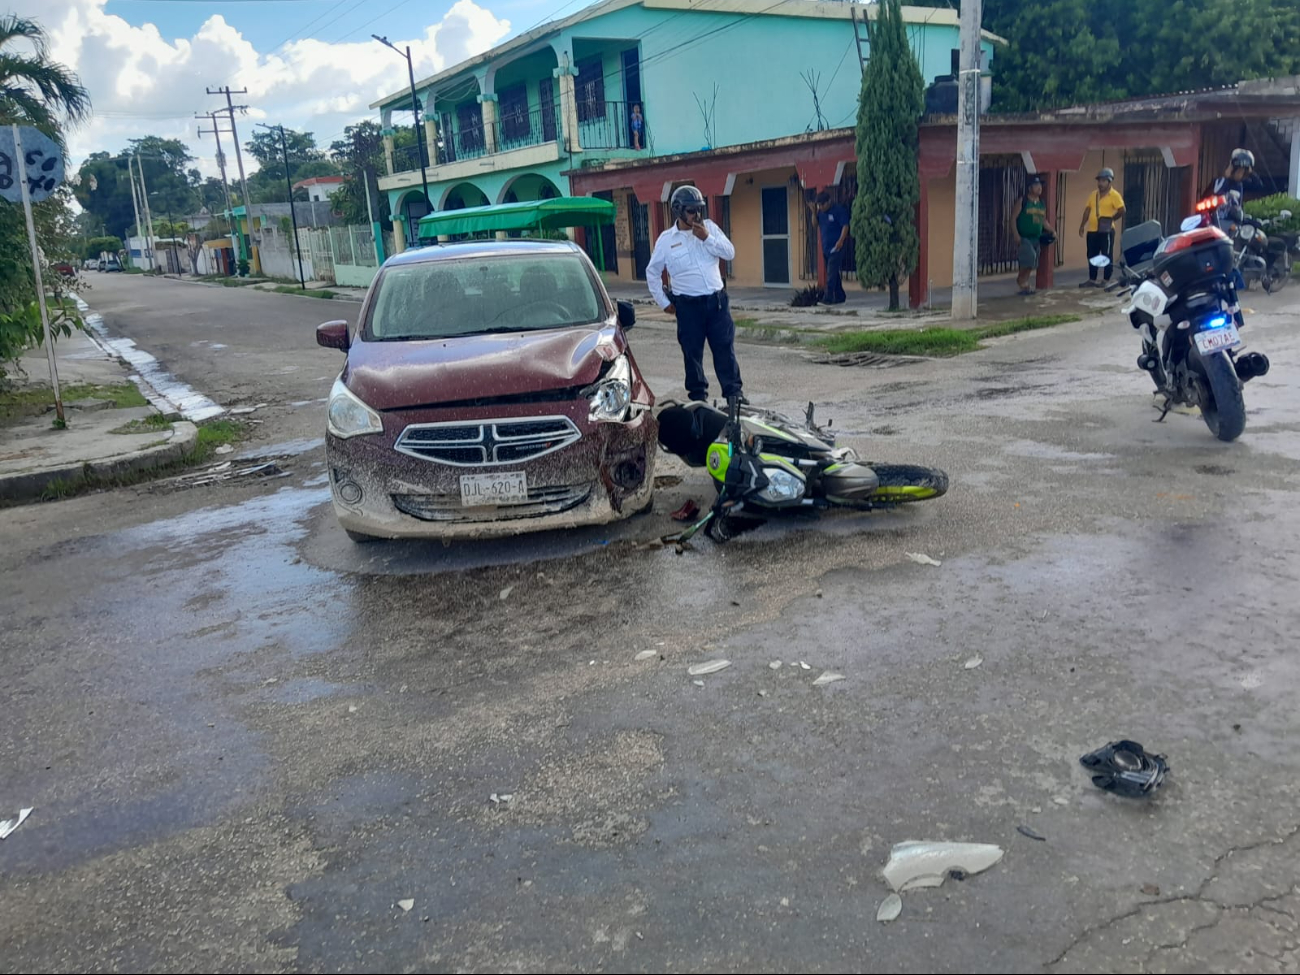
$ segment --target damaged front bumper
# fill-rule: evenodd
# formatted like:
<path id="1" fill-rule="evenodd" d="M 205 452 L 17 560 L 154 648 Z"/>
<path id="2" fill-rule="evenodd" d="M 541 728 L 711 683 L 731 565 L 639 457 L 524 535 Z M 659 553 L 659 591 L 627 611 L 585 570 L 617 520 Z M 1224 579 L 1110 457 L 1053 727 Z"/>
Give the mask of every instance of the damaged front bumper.
<path id="1" fill-rule="evenodd" d="M 539 404 L 536 413 L 521 415 L 518 408 L 466 415 L 466 411 L 402 411 L 384 415 L 384 433 L 345 439 L 327 435 L 327 460 L 334 508 L 341 526 L 351 531 L 381 538 L 486 538 L 610 523 L 647 509 L 653 498 L 656 422 L 647 409 L 624 423 L 591 422 L 586 399 L 563 403 Z M 476 465 L 453 445 L 411 451 L 412 438 L 402 433 L 413 428 L 467 427 L 497 424 L 498 431 L 507 427 L 510 420 L 536 420 L 544 417 L 567 418 L 576 436 L 542 455 L 531 459 Z M 519 503 L 470 507 L 462 503 L 461 476 L 506 472 L 524 472 L 528 499 Z M 414 455 L 419 452 L 443 452 L 440 460 Z M 499 445 L 472 449 L 501 450 Z"/>

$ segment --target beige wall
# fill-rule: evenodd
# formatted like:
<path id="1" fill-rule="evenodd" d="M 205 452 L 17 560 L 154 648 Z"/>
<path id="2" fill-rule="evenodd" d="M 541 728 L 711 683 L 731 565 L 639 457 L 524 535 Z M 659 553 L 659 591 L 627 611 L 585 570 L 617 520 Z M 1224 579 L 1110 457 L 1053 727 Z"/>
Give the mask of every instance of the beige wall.
<path id="1" fill-rule="evenodd" d="M 790 254 L 789 284 L 780 286 L 793 290 L 800 286 L 797 277 L 798 262 L 796 252 L 799 246 L 800 192 L 789 184 L 791 177 L 797 175 L 794 166 L 737 175 L 733 189 L 730 205 L 730 237 L 736 249 L 731 284 L 738 287 L 760 287 L 764 285 L 763 275 L 761 204 L 761 192 L 764 187 L 783 186 L 787 188 L 789 204 Z"/>

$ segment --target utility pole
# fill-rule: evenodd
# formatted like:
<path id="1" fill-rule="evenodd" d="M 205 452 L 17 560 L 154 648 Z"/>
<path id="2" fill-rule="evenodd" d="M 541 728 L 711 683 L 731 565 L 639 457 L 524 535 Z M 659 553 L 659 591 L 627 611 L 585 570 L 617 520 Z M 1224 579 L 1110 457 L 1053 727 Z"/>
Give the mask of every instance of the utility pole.
<path id="1" fill-rule="evenodd" d="M 405 51 L 400 50 L 385 37 L 372 34 L 372 38 L 383 44 L 405 58 L 408 65 L 408 76 L 412 100 L 413 121 L 417 144 L 424 197 L 426 204 L 426 212 L 432 212 L 432 208 L 428 185 L 425 161 L 426 151 L 420 115 L 420 103 L 417 95 L 413 69 L 413 62 L 409 45 L 405 47 Z"/>
<path id="2" fill-rule="evenodd" d="M 140 222 L 139 208 L 136 193 L 136 186 L 134 172 L 131 162 L 132 157 L 128 155 L 127 159 L 134 218 L 136 231 L 138 236 L 143 236 L 143 228 Z M 128 257 L 130 256 L 129 241 L 128 242 Z M 142 258 L 144 255 L 144 250 L 142 249 Z"/>
<path id="3" fill-rule="evenodd" d="M 218 111 L 207 113 L 196 113 L 196 117 L 208 117 L 212 124 L 212 133 L 215 139 L 217 151 L 216 157 L 220 172 L 227 207 L 227 211 L 230 215 L 230 233 L 232 248 L 232 259 L 237 259 L 240 252 L 238 233 L 232 205 L 226 170 L 224 153 L 222 149 L 220 137 L 221 132 L 217 123 Z M 203 135 L 208 133 L 200 128 L 199 134 Z"/>
<path id="4" fill-rule="evenodd" d="M 258 123 L 258 126 L 272 130 L 278 129 L 284 166 L 291 220 L 294 233 L 294 250 L 296 254 L 300 275 L 300 283 L 302 290 L 306 291 L 305 282 L 298 227 L 296 217 L 296 210 L 293 199 L 293 190 L 287 151 L 287 143 L 283 125 L 274 126 Z"/>
<path id="5" fill-rule="evenodd" d="M 955 220 L 954 229 L 954 263 L 951 317 L 958 321 L 975 319 L 977 312 L 979 152 L 981 30 L 981 0 L 963 0 L 960 11 L 960 37 Z"/>
<path id="6" fill-rule="evenodd" d="M 226 111 L 229 117 L 236 155 L 237 164 L 243 193 L 245 214 L 248 225 L 249 246 L 247 258 L 251 267 L 252 259 L 251 245 L 253 229 L 253 220 L 252 205 L 248 190 L 235 121 L 235 108 L 243 109 L 247 106 L 234 106 L 232 98 L 232 94 L 246 94 L 247 90 L 232 91 L 227 85 L 216 89 L 206 88 L 208 94 L 220 94 L 225 96 L 227 103 Z"/>
<path id="7" fill-rule="evenodd" d="M 157 264 L 155 254 L 155 237 L 148 197 L 148 193 L 141 161 L 137 153 L 136 163 L 139 170 L 141 195 L 144 210 L 149 242 L 150 265 L 150 273 L 154 272 Z"/>

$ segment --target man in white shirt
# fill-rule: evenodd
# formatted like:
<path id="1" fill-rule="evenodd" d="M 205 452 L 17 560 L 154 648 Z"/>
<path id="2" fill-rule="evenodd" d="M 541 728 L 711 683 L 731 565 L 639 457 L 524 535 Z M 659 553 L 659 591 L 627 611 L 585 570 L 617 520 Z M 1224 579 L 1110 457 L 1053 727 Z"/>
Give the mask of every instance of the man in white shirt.
<path id="1" fill-rule="evenodd" d="M 674 191 L 669 205 L 675 224 L 660 235 L 646 270 L 647 282 L 651 294 L 660 307 L 677 318 L 677 335 L 684 357 L 688 399 L 706 402 L 709 385 L 702 361 L 706 341 L 712 353 L 714 368 L 725 398 L 742 397 L 742 380 L 734 349 L 735 331 L 718 261 L 734 259 L 735 248 L 716 224 L 705 218 L 705 199 L 695 186 L 683 186 Z M 665 292 L 661 274 L 666 268 L 671 279 L 670 290 Z"/>

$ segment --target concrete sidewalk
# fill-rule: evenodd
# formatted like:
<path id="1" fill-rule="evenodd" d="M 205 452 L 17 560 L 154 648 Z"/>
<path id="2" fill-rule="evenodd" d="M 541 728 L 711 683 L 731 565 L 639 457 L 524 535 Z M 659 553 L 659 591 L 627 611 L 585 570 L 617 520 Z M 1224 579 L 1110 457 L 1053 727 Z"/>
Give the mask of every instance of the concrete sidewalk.
<path id="1" fill-rule="evenodd" d="M 30 350 L 22 359 L 23 370 L 9 391 L 0 393 L 0 502 L 38 499 L 50 491 L 153 469 L 178 461 L 194 449 L 198 430 L 191 422 L 166 420 L 129 378 L 125 365 L 84 333 L 78 332 L 55 343 L 56 359 L 65 408 L 66 428 L 58 428 L 44 349 Z"/>

